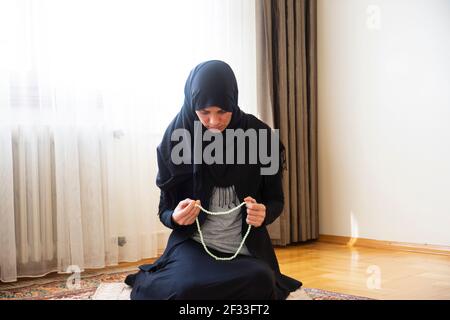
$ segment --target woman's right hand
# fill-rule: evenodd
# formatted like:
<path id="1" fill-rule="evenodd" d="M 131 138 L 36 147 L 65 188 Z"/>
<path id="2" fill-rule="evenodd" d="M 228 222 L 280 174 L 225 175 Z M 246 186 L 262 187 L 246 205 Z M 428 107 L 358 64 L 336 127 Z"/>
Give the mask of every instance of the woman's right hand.
<path id="1" fill-rule="evenodd" d="M 172 220 L 179 225 L 189 225 L 193 224 L 200 211 L 200 208 L 196 207 L 195 204 L 201 205 L 200 200 L 193 200 L 188 198 L 179 202 L 172 215 Z"/>

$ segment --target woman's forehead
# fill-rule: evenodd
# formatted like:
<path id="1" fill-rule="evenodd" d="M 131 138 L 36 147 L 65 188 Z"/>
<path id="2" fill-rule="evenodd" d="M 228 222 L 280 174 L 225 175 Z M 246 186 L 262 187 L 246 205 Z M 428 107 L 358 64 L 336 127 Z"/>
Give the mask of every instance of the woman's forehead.
<path id="1" fill-rule="evenodd" d="M 224 109 L 220 108 L 222 107 L 216 106 L 210 106 L 202 108 L 199 110 L 203 110 L 211 112 L 218 112 Z"/>

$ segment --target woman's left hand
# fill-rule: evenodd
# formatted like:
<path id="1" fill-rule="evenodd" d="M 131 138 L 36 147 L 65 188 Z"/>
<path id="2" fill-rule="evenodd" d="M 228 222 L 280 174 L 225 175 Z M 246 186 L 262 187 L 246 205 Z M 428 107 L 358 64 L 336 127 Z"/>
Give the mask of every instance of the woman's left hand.
<path id="1" fill-rule="evenodd" d="M 244 199 L 245 203 L 246 201 L 247 211 L 247 215 L 246 222 L 251 225 L 257 227 L 261 226 L 266 216 L 266 208 L 264 204 L 258 203 L 251 197 L 249 196 Z"/>

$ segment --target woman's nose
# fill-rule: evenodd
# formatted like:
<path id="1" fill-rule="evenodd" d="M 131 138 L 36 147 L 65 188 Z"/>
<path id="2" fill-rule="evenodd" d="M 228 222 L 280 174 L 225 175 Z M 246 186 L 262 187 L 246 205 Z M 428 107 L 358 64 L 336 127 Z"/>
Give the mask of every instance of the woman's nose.
<path id="1" fill-rule="evenodd" d="M 212 116 L 211 116 L 209 120 L 210 125 L 213 126 L 214 126 L 220 123 L 220 119 L 218 117 Z"/>

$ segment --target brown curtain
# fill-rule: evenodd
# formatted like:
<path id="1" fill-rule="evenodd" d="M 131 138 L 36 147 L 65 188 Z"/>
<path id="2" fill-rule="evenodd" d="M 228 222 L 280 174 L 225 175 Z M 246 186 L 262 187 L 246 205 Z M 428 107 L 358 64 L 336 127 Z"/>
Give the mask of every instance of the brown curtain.
<path id="1" fill-rule="evenodd" d="M 316 2 L 307 0 L 256 0 L 258 96 L 258 117 L 273 127 L 280 130 L 280 137 L 287 150 L 287 160 L 288 170 L 284 172 L 284 182 L 285 206 L 282 215 L 268 228 L 274 245 L 284 245 L 318 238 L 319 232 L 318 218 L 317 173 L 317 76 L 316 55 L 317 51 L 316 36 Z"/>

